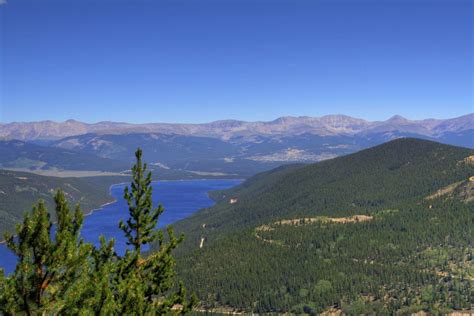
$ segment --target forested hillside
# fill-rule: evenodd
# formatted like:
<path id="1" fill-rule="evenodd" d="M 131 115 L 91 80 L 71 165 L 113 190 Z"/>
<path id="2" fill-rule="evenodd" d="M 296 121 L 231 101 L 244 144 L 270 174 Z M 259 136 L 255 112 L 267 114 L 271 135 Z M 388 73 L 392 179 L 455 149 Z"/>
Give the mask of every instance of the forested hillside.
<path id="1" fill-rule="evenodd" d="M 288 166 L 255 176 L 237 188 L 212 194 L 218 201 L 216 206 L 199 212 L 174 226 L 180 232 L 186 232 L 186 244 L 180 251 L 179 269 L 182 276 L 197 293 L 204 309 L 214 307 L 257 312 L 295 312 L 317 313 L 327 310 L 342 310 L 350 314 L 429 311 L 434 313 L 452 310 L 469 309 L 474 302 L 472 257 L 474 249 L 474 208 L 472 202 L 472 177 L 474 173 L 474 150 L 414 139 L 399 139 L 358 153 L 306 166 Z"/>
<path id="2" fill-rule="evenodd" d="M 120 182 L 129 178 L 118 177 L 66 178 L 48 177 L 22 172 L 17 172 L 6 170 L 0 170 L 0 237 L 5 231 L 13 232 L 16 224 L 22 220 L 24 212 L 31 212 L 32 205 L 40 199 L 44 199 L 49 210 L 53 210 L 53 195 L 57 189 L 62 189 L 67 199 L 73 204 L 80 203 L 83 211 L 87 212 L 102 205 L 103 204 L 112 200 L 109 194 L 109 187 L 114 183 Z"/>

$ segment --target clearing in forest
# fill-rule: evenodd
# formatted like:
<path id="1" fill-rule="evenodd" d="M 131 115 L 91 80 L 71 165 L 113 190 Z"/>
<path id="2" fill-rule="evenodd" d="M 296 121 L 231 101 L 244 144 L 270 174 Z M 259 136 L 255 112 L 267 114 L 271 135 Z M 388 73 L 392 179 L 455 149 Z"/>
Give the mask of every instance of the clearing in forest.
<path id="1" fill-rule="evenodd" d="M 310 217 L 291 219 L 280 220 L 275 222 L 271 224 L 267 224 L 259 226 L 255 229 L 255 237 L 267 243 L 278 243 L 277 241 L 269 239 L 264 238 L 258 234 L 261 232 L 265 232 L 274 230 L 276 226 L 290 225 L 291 226 L 299 226 L 311 224 L 318 222 L 322 223 L 335 224 L 340 224 L 357 223 L 371 221 L 375 217 L 368 215 L 355 215 L 347 217 L 330 217 L 324 216 Z"/>

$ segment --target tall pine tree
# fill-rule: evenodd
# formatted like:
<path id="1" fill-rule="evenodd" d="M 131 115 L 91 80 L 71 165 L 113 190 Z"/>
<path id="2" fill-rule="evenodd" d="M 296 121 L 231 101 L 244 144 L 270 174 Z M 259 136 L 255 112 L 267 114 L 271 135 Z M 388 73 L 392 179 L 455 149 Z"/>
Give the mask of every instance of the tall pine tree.
<path id="1" fill-rule="evenodd" d="M 152 189 L 151 184 L 152 178 L 151 171 L 146 174 L 147 164 L 142 162 L 142 151 L 139 147 L 135 153 L 136 159 L 136 163 L 132 168 L 132 175 L 131 192 L 127 186 L 124 191 L 124 198 L 127 202 L 129 209 L 130 218 L 126 221 L 126 225 L 122 220 L 118 226 L 123 230 L 128 240 L 128 244 L 133 246 L 136 253 L 137 257 L 141 258 L 142 246 L 151 243 L 157 238 L 159 231 L 155 230 L 159 216 L 163 213 L 164 210 L 161 204 L 157 208 L 153 208 L 152 195 Z"/>
<path id="2" fill-rule="evenodd" d="M 128 204 L 130 217 L 125 224 L 122 220 L 118 226 L 124 231 L 129 243 L 133 248 L 126 253 L 121 263 L 120 272 L 121 278 L 129 280 L 131 286 L 119 287 L 124 308 L 120 312 L 129 313 L 127 301 L 132 297 L 137 297 L 132 305 L 135 309 L 139 308 L 143 313 L 168 313 L 174 310 L 184 313 L 189 310 L 194 302 L 194 298 L 189 302 L 186 298 L 186 290 L 182 284 L 175 286 L 175 261 L 171 253 L 183 239 L 183 235 L 176 238 L 171 227 L 167 227 L 167 238 L 161 230 L 157 230 L 158 219 L 164 210 L 162 206 L 153 207 L 152 194 L 153 189 L 151 185 L 152 177 L 151 173 L 147 171 L 147 164 L 142 162 L 142 151 L 139 147 L 135 153 L 136 163 L 132 168 L 132 182 L 130 188 L 126 187 L 124 191 L 124 197 Z M 143 246 L 157 241 L 159 247 L 157 251 L 144 257 L 142 252 Z"/>

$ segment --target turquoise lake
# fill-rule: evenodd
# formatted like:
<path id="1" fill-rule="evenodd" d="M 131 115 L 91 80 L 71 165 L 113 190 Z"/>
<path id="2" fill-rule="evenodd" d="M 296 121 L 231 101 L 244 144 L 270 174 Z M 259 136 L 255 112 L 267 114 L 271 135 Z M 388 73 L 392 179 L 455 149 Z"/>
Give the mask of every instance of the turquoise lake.
<path id="1" fill-rule="evenodd" d="M 158 226 L 163 227 L 185 218 L 196 212 L 200 209 L 212 206 L 215 202 L 209 198 L 208 191 L 226 189 L 240 184 L 243 180 L 228 180 L 193 180 L 161 181 L 153 182 L 153 197 L 154 205 L 161 203 L 165 209 L 164 213 L 160 216 Z M 123 196 L 123 190 L 127 184 L 117 184 L 110 188 L 111 195 L 117 200 L 96 210 L 90 215 L 85 217 L 82 231 L 82 235 L 85 241 L 98 245 L 98 239 L 100 235 L 104 235 L 108 239 L 113 238 L 116 240 L 115 247 L 117 253 L 122 254 L 126 251 L 126 240 L 122 231 L 118 228 L 118 224 L 121 219 L 126 220 L 128 217 L 128 208 Z M 3 243 L 0 247 L 0 267 L 4 269 L 7 274 L 14 270 L 16 262 L 16 258 Z"/>

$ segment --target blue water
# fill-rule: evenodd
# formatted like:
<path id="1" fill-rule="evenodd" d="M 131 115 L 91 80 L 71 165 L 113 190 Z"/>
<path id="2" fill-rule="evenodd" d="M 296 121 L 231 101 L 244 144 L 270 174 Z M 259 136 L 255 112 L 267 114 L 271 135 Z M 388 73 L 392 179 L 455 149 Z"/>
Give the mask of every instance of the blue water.
<path id="1" fill-rule="evenodd" d="M 160 181 L 152 183 L 153 189 L 153 197 L 154 205 L 161 203 L 165 209 L 164 213 L 160 216 L 158 226 L 163 227 L 185 218 L 202 208 L 211 206 L 215 203 L 208 196 L 207 191 L 226 189 L 241 183 L 241 180 L 181 180 L 179 181 Z M 118 201 L 104 206 L 85 218 L 82 232 L 82 236 L 85 241 L 98 245 L 98 239 L 100 235 L 104 235 L 107 239 L 112 238 L 116 239 L 115 248 L 119 254 L 124 254 L 126 247 L 126 240 L 122 231 L 118 228 L 118 224 L 121 219 L 125 221 L 128 217 L 128 207 L 123 197 L 124 183 L 111 186 L 111 195 Z M 16 262 L 16 258 L 3 243 L 0 247 L 0 267 L 4 269 L 7 274 L 14 270 Z"/>

